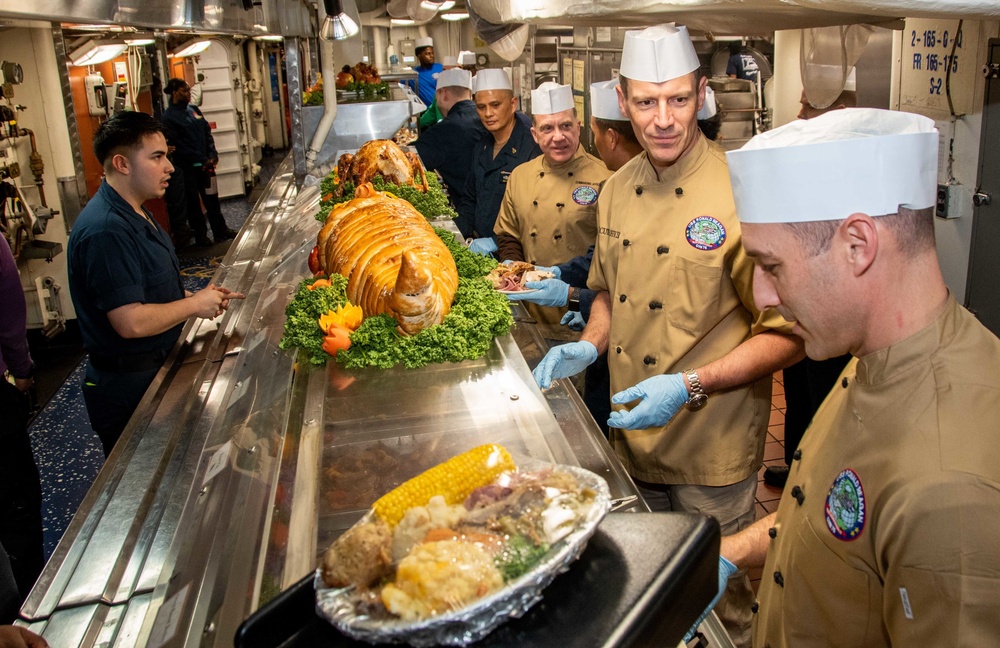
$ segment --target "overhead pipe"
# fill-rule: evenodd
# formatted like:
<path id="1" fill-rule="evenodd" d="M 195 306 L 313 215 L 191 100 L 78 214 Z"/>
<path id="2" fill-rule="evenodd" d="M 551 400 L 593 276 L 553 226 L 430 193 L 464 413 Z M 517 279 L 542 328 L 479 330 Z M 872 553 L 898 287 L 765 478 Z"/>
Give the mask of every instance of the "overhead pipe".
<path id="1" fill-rule="evenodd" d="M 318 125 L 310 145 L 305 155 L 307 173 L 314 171 L 319 153 L 336 118 L 337 112 L 337 107 L 335 86 L 336 72 L 333 59 L 333 42 L 318 38 L 320 46 L 320 64 L 324 85 L 324 113 Z M 324 2 L 320 0 L 317 4 L 317 10 L 320 25 L 324 24 L 327 15 Z"/>
<path id="2" fill-rule="evenodd" d="M 379 72 L 388 72 L 386 57 L 386 51 L 385 38 L 383 34 L 382 27 L 372 25 L 374 49 L 374 63 Z"/>

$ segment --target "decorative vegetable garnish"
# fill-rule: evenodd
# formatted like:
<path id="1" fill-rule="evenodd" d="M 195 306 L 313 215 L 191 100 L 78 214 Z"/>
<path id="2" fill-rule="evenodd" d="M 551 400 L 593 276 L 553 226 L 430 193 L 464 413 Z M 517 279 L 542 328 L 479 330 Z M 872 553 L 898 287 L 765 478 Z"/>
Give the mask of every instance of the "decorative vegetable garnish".
<path id="1" fill-rule="evenodd" d="M 326 278 L 317 278 L 316 281 L 309 285 L 307 289 L 311 291 L 320 288 L 324 288 L 329 287 L 332 285 L 330 280 Z"/>
<path id="2" fill-rule="evenodd" d="M 331 310 L 320 317 L 318 323 L 320 328 L 324 333 L 328 333 L 330 327 L 337 326 L 348 330 L 353 331 L 360 327 L 363 321 L 363 311 L 359 306 L 348 304 L 339 307 L 335 310 Z"/>
<path id="3" fill-rule="evenodd" d="M 505 582 L 509 582 L 530 571 L 545 555 L 549 549 L 549 545 L 545 544 L 536 545 L 530 539 L 523 535 L 516 535 L 511 537 L 505 545 L 503 550 L 494 559 L 497 568 L 503 576 Z"/>
<path id="4" fill-rule="evenodd" d="M 389 192 L 411 203 L 415 209 L 428 219 L 432 219 L 442 216 L 455 219 L 458 214 L 449 204 L 448 199 L 435 173 L 426 173 L 428 184 L 428 192 L 424 193 L 415 187 L 407 185 L 398 185 L 387 182 L 380 176 L 375 176 L 371 182 L 377 191 Z M 354 184 L 348 181 L 344 183 L 343 194 L 338 198 L 333 195 L 338 184 L 332 172 L 321 182 L 320 191 L 322 198 L 319 211 L 316 216 L 317 220 L 325 222 L 327 216 L 334 205 L 353 199 L 355 189 Z"/>
<path id="5" fill-rule="evenodd" d="M 319 259 L 319 251 L 318 246 L 314 246 L 311 251 L 308 257 L 308 266 L 311 273 L 315 275 L 321 271 Z"/>
<path id="6" fill-rule="evenodd" d="M 332 356 L 336 356 L 340 352 L 349 349 L 351 345 L 350 331 L 343 327 L 335 325 L 331 325 L 323 332 L 327 333 L 323 339 L 322 348 L 324 352 Z"/>

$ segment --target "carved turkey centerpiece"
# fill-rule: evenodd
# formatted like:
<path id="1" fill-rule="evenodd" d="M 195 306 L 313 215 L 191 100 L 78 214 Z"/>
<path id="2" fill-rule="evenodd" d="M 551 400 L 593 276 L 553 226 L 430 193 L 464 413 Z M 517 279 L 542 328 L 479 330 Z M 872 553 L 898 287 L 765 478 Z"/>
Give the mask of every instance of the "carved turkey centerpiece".
<path id="1" fill-rule="evenodd" d="M 319 263 L 325 272 L 341 274 L 348 279 L 347 296 L 352 303 L 361 307 L 366 317 L 385 313 L 397 319 L 399 333 L 413 335 L 428 327 L 441 323 L 450 310 L 458 282 L 458 274 L 453 256 L 422 215 L 408 202 L 386 193 L 376 191 L 369 182 L 357 186 L 354 198 L 333 208 L 318 236 Z"/>
<path id="2" fill-rule="evenodd" d="M 342 196 L 344 183 L 351 182 L 357 187 L 372 181 L 375 176 L 382 176 L 387 182 L 398 185 L 411 185 L 426 193 L 428 189 L 426 174 L 416 154 L 402 151 L 396 143 L 390 140 L 371 140 L 360 147 L 355 154 L 343 154 L 338 161 L 337 168 L 338 184 L 334 192 L 337 197 Z"/>

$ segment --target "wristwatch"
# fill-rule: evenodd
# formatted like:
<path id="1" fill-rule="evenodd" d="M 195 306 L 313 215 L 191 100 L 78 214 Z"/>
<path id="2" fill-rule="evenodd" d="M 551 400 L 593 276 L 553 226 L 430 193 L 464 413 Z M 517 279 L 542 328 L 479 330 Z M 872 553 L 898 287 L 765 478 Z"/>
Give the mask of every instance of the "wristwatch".
<path id="1" fill-rule="evenodd" d="M 579 301 L 580 289 L 576 287 L 571 286 L 568 291 L 567 307 L 569 311 L 580 311 L 580 299 Z"/>
<path id="2" fill-rule="evenodd" d="M 708 396 L 702 387 L 700 380 L 696 371 L 692 369 L 687 369 L 684 373 L 690 385 L 689 397 L 686 403 L 689 410 L 694 411 L 702 408 L 708 400 Z"/>

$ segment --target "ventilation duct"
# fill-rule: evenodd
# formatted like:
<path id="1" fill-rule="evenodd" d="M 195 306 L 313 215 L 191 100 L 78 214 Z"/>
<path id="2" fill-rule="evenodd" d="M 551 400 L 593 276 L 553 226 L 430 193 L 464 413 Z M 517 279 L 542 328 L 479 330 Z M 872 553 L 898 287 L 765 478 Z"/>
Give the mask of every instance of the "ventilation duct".
<path id="1" fill-rule="evenodd" d="M 481 17 L 470 5 L 468 9 L 470 19 L 477 34 L 491 49 L 504 59 L 511 62 L 518 58 L 523 52 L 530 34 L 529 25 L 515 23 L 503 25 L 492 23 Z"/>

